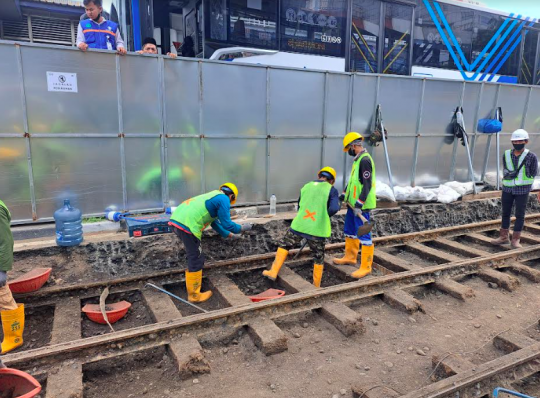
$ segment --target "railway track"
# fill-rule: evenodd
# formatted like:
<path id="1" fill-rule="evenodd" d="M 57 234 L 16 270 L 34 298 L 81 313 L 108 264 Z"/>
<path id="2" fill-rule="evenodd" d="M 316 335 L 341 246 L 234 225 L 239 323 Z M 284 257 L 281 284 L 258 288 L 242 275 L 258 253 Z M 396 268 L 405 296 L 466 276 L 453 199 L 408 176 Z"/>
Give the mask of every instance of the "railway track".
<path id="1" fill-rule="evenodd" d="M 103 361 L 116 360 L 148 350 L 165 347 L 172 358 L 181 378 L 211 371 L 201 345 L 229 338 L 245 327 L 258 348 L 267 356 L 288 350 L 287 337 L 275 323 L 282 318 L 313 311 L 326 320 L 345 336 L 359 335 L 366 332 L 361 315 L 349 307 L 378 296 L 390 306 L 408 313 L 423 311 L 421 302 L 408 293 L 409 289 L 428 286 L 463 301 L 474 298 L 474 290 L 460 282 L 461 278 L 476 277 L 510 291 L 519 290 L 519 281 L 511 274 L 518 274 L 535 283 L 540 282 L 540 270 L 534 267 L 540 260 L 540 214 L 528 216 L 526 229 L 522 236 L 523 248 L 514 250 L 506 247 L 494 248 L 488 243 L 499 224 L 495 221 L 377 238 L 373 276 L 355 282 L 349 275 L 355 267 L 333 266 L 329 257 L 342 250 L 343 244 L 328 244 L 322 288 L 316 290 L 310 282 L 311 264 L 307 253 L 284 265 L 276 284 L 288 293 L 282 298 L 254 304 L 247 297 L 272 286 L 260 277 L 260 272 L 273 261 L 273 253 L 215 262 L 207 264 L 204 283 L 215 292 L 214 298 L 203 305 L 208 313 L 195 313 L 187 306 L 173 302 L 169 296 L 143 287 L 148 281 L 158 284 L 179 295 L 183 295 L 183 270 L 175 269 L 103 281 L 46 287 L 37 292 L 17 297 L 29 307 L 29 314 L 50 313 L 54 313 L 53 319 L 40 326 L 51 338 L 40 346 L 11 353 L 2 358 L 6 365 L 29 370 L 47 381 L 47 397 L 61 398 L 84 395 L 83 367 Z M 129 317 L 115 325 L 117 332 L 109 333 L 107 327 L 98 327 L 81 318 L 80 309 L 87 302 L 95 302 L 106 285 L 111 289 L 112 300 L 126 298 L 135 302 Z M 523 367 L 532 370 L 540 353 L 540 346 L 532 342 L 520 356 L 511 353 L 498 374 L 498 363 L 488 365 L 492 372 L 475 370 L 473 376 L 456 373 L 454 377 L 463 377 L 463 390 L 478 384 L 479 374 L 486 378 Z M 454 382 L 451 388 L 445 384 L 440 386 L 441 395 L 432 395 L 434 390 L 427 390 L 406 398 L 457 396 Z M 360 386 L 358 395 L 379 397 L 377 389 L 366 392 Z"/>

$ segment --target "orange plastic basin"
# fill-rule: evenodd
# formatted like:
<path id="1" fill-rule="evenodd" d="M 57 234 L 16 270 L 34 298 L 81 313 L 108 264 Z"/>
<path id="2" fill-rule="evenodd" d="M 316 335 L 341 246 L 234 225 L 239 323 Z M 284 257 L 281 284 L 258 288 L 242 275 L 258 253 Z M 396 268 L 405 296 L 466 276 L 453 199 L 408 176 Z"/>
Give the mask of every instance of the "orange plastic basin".
<path id="1" fill-rule="evenodd" d="M 124 300 L 116 303 L 110 304 L 106 304 L 105 308 L 108 320 L 112 324 L 118 321 L 124 317 L 128 311 L 132 304 Z M 99 304 L 87 304 L 82 308 L 82 312 L 84 312 L 91 321 L 101 324 L 107 324 L 101 312 Z"/>
<path id="2" fill-rule="evenodd" d="M 36 396 L 41 390 L 41 386 L 38 381 L 34 379 L 31 375 L 16 369 L 5 368 L 0 370 L 0 396 L 6 396 L 10 398 L 30 398 Z"/>
<path id="3" fill-rule="evenodd" d="M 285 291 L 271 288 L 265 291 L 253 296 L 248 297 L 250 298 L 252 302 L 259 302 L 264 300 L 275 299 L 284 296 L 286 292 Z"/>
<path id="4" fill-rule="evenodd" d="M 36 268 L 8 283 L 10 290 L 14 293 L 26 293 L 33 292 L 41 288 L 48 280 L 51 274 L 52 268 Z"/>

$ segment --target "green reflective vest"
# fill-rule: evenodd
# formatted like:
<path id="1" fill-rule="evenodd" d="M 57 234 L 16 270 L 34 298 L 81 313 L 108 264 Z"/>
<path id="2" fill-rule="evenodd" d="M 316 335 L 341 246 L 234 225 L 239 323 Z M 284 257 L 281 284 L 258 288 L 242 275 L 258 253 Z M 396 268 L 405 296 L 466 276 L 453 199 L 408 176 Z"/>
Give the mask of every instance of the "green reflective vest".
<path id="1" fill-rule="evenodd" d="M 14 243 L 13 236 L 10 229 L 11 215 L 7 207 L 4 202 L 0 200 L 0 271 L 9 271 L 12 269 L 13 259 L 13 247 Z"/>
<path id="2" fill-rule="evenodd" d="M 189 228 L 192 234 L 200 240 L 202 237 L 202 231 L 216 219 L 211 216 L 205 205 L 206 201 L 218 195 L 223 193 L 217 189 L 208 193 L 197 196 L 184 201 L 181 205 L 176 208 L 171 217 L 171 221 L 175 221 Z"/>
<path id="3" fill-rule="evenodd" d="M 357 158 L 353 163 L 348 185 L 346 190 L 345 201 L 354 207 L 357 200 L 362 192 L 363 186 L 359 179 L 360 165 L 361 161 L 364 157 L 368 157 L 372 164 L 372 186 L 363 207 L 364 210 L 376 209 L 376 197 L 375 180 L 376 182 L 375 164 L 370 154 L 366 151 Z"/>
<path id="4" fill-rule="evenodd" d="M 331 183 L 320 181 L 314 181 L 308 183 L 302 188 L 298 214 L 292 222 L 291 227 L 295 231 L 313 236 L 327 238 L 331 236 L 331 224 L 327 206 L 330 191 L 332 187 Z"/>
<path id="5" fill-rule="evenodd" d="M 534 177 L 529 177 L 526 175 L 525 164 L 520 170 L 516 178 L 508 180 L 503 178 L 503 186 L 508 187 L 532 185 L 534 181 Z M 511 172 L 513 172 L 515 169 L 511 156 L 512 150 L 505 150 L 505 168 Z M 519 167 L 523 162 L 529 151 L 528 149 L 525 149 L 519 158 L 517 167 Z"/>

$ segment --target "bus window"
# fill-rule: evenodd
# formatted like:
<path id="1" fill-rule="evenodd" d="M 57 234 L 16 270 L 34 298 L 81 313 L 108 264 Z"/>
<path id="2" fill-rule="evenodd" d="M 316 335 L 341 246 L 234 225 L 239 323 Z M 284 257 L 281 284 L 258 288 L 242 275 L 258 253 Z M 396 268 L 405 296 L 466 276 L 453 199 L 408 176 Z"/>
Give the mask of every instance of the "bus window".
<path id="1" fill-rule="evenodd" d="M 230 14 L 229 37 L 230 42 L 251 46 L 267 48 L 276 48 L 277 44 L 277 31 L 276 27 L 277 13 L 277 2 L 270 0 L 230 0 Z"/>
<path id="2" fill-rule="evenodd" d="M 494 74 L 500 75 L 517 77 L 518 73 L 519 55 L 520 46 L 512 50 L 512 46 L 507 45 L 509 40 L 519 27 L 519 22 L 507 35 L 499 33 L 501 28 L 505 21 L 497 15 L 476 11 L 475 16 L 473 43 L 473 62 L 476 62 L 477 57 L 482 56 L 482 58 L 475 68 L 475 73 L 479 73 L 479 79 L 489 81 Z M 498 37 L 497 41 L 490 47 L 486 47 L 493 37 Z M 508 22 L 508 26 L 513 26 Z M 515 78 L 513 82 L 518 82 Z"/>
<path id="3" fill-rule="evenodd" d="M 281 50 L 286 51 L 340 57 L 344 57 L 347 5 L 347 0 L 329 0 L 322 2 L 318 2 L 307 0 L 282 0 L 280 21 L 281 27 Z"/>
<path id="4" fill-rule="evenodd" d="M 416 10 L 413 62 L 414 66 L 422 66 L 466 71 L 463 60 L 470 64 L 471 61 L 472 43 L 474 16 L 473 10 L 467 8 L 440 3 L 428 2 L 429 10 L 423 1 Z M 453 54 L 449 50 L 446 43 L 450 44 Z M 439 23 L 438 27 L 434 20 L 434 15 Z M 451 31 L 450 35 L 447 26 Z"/>
<path id="5" fill-rule="evenodd" d="M 353 0 L 353 7 L 351 41 L 350 71 L 368 73 L 378 73 L 378 51 L 380 24 L 381 2 L 370 0 Z"/>
<path id="6" fill-rule="evenodd" d="M 214 40 L 223 41 L 227 41 L 227 23 L 226 12 L 227 14 L 226 0 L 209 0 L 208 5 L 208 10 L 207 17 L 208 15 L 207 30 L 209 39 Z"/>
<path id="7" fill-rule="evenodd" d="M 524 51 L 522 60 L 521 64 L 520 75 L 520 83 L 530 85 L 535 84 L 535 80 L 533 77 L 535 67 L 535 63 L 536 59 L 538 38 L 538 32 L 534 31 L 530 31 L 525 37 Z"/>
<path id="8" fill-rule="evenodd" d="M 409 6 L 387 3 L 385 5 L 385 20 L 386 22 L 384 32 L 385 36 L 384 41 L 384 50 L 383 73 L 388 74 L 409 75 L 409 58 L 412 17 L 412 8 Z"/>

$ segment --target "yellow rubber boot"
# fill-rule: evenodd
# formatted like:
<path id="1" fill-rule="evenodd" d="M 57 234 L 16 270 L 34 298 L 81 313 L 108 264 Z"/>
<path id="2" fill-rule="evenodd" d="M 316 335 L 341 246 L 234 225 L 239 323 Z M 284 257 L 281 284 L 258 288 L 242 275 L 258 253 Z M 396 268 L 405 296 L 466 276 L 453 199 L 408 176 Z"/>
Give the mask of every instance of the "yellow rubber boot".
<path id="1" fill-rule="evenodd" d="M 288 251 L 282 248 L 278 248 L 275 259 L 270 270 L 264 270 L 262 274 L 273 281 L 275 281 L 282 266 L 286 259 L 288 255 Z"/>
<path id="2" fill-rule="evenodd" d="M 361 257 L 361 265 L 359 269 L 351 274 L 351 277 L 358 279 L 362 278 L 366 276 L 371 273 L 372 269 L 373 258 L 374 248 L 373 244 L 370 246 L 362 246 Z"/>
<path id="3" fill-rule="evenodd" d="M 324 268 L 324 264 L 314 264 L 313 273 L 313 283 L 315 287 L 319 288 L 321 283 Z"/>
<path id="4" fill-rule="evenodd" d="M 333 263 L 337 265 L 357 265 L 357 258 L 359 250 L 360 242 L 358 239 L 354 239 L 352 238 L 346 237 L 345 244 L 345 255 L 341 258 L 334 258 Z"/>
<path id="5" fill-rule="evenodd" d="M 19 304 L 17 309 L 4 311 L 0 312 L 4 336 L 4 340 L 1 344 L 1 353 L 4 354 L 13 350 L 19 347 L 23 344 L 23 334 L 25 322 L 24 304 Z"/>
<path id="6" fill-rule="evenodd" d="M 188 301 L 193 302 L 203 302 L 208 300 L 212 295 L 212 291 L 203 292 L 203 293 L 200 292 L 202 285 L 202 270 L 196 272 L 192 272 L 186 271 L 186 286 L 188 294 Z"/>

